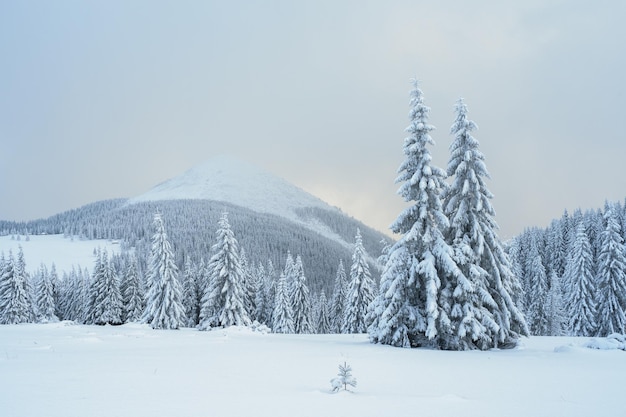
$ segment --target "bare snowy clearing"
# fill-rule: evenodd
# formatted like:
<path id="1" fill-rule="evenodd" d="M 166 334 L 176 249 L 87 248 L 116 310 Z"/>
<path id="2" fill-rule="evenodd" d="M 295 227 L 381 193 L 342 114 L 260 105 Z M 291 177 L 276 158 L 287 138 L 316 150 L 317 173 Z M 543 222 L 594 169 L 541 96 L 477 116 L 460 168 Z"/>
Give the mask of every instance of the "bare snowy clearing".
<path id="1" fill-rule="evenodd" d="M 70 238 L 60 235 L 41 235 L 19 236 L 0 236 L 0 252 L 8 256 L 10 250 L 16 257 L 20 245 L 23 250 L 26 263 L 26 270 L 31 274 L 38 270 L 43 262 L 49 269 L 54 262 L 59 277 L 62 278 L 64 272 L 70 273 L 73 267 L 87 268 L 91 272 L 95 262 L 94 249 L 100 248 L 107 251 L 110 255 L 114 253 L 119 254 L 121 249 L 117 241 L 105 240 L 81 240 L 77 238 Z"/>
<path id="2" fill-rule="evenodd" d="M 283 335 L 258 333 L 242 328 L 201 332 L 190 329 L 175 331 L 155 331 L 144 325 L 131 324 L 115 327 L 85 326 L 62 322 L 51 324 L 0 325 L 0 400 L 3 415 L 14 417 L 129 416 L 323 416 L 338 415 L 383 416 L 393 415 L 510 417 L 566 416 L 570 417 L 609 414 L 622 408 L 622 381 L 626 371 L 626 358 L 621 350 L 594 350 L 581 347 L 588 338 L 530 337 L 517 350 L 453 352 L 396 348 L 370 344 L 365 335 Z M 332 393 L 330 381 L 337 373 L 337 365 L 345 361 L 351 365 L 358 384 L 353 392 Z"/>

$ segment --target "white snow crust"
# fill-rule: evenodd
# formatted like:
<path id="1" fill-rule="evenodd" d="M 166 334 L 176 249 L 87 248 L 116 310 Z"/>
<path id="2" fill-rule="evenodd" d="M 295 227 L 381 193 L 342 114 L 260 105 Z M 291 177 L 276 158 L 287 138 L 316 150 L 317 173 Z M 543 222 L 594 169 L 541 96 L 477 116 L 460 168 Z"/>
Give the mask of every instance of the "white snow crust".
<path id="1" fill-rule="evenodd" d="M 450 352 L 419 349 L 406 349 L 370 344 L 366 335 L 296 335 L 266 334 L 234 328 L 205 332 L 189 329 L 167 331 L 153 330 L 146 325 L 100 326 L 73 325 L 70 321 L 51 324 L 0 325 L 0 401 L 2 415 L 14 417 L 100 417 L 121 416 L 148 417 L 253 416 L 257 417 L 382 416 L 447 416 L 516 417 L 620 415 L 623 405 L 623 377 L 626 373 L 625 352 L 618 350 L 595 350 L 583 348 L 555 351 L 555 346 L 582 344 L 583 338 L 553 337 L 533 337 L 524 340 L 523 347 L 511 350 Z M 337 365 L 346 361 L 359 385 L 350 392 L 333 393 L 329 381 L 337 372 Z"/>

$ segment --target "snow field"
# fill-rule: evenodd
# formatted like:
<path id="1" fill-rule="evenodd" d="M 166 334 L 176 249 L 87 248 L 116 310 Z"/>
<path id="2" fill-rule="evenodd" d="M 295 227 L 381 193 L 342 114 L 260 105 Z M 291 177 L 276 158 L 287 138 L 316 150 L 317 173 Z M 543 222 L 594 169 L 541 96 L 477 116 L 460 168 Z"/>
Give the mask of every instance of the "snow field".
<path id="1" fill-rule="evenodd" d="M 84 240 L 67 238 L 62 235 L 30 235 L 27 241 L 25 236 L 16 237 L 8 236 L 0 236 L 0 253 L 4 253 L 5 257 L 8 257 L 10 249 L 15 257 L 20 246 L 23 250 L 26 263 L 26 269 L 32 276 L 39 268 L 42 263 L 46 265 L 49 271 L 54 262 L 59 278 L 63 278 L 63 272 L 71 273 L 72 267 L 88 268 L 91 273 L 96 259 L 93 253 L 96 248 L 106 249 L 109 255 L 121 253 L 121 249 L 119 244 L 114 241 L 104 240 Z"/>
<path id="2" fill-rule="evenodd" d="M 263 334 L 239 327 L 207 332 L 192 330 L 158 331 L 137 323 L 118 326 L 85 326 L 62 322 L 49 324 L 0 325 L 0 402 L 3 415 L 14 417 L 53 416 L 152 416 L 330 416 L 334 415 L 383 416 L 397 415 L 502 417 L 579 416 L 613 414 L 622 408 L 622 381 L 626 371 L 624 352 L 619 350 L 594 350 L 581 347 L 588 338 L 532 337 L 523 341 L 524 346 L 513 350 L 453 352 L 398 348 L 370 344 L 365 335 L 293 335 Z M 350 364 L 358 384 L 352 392 L 331 393 L 330 379 L 337 375 L 339 362 Z"/>

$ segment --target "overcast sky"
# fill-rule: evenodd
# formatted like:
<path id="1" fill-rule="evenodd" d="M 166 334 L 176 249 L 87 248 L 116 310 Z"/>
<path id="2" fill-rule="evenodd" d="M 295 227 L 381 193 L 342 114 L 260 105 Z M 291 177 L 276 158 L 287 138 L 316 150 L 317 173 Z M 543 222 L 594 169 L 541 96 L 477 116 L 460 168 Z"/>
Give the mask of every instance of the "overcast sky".
<path id="1" fill-rule="evenodd" d="M 529 226 L 545 226 L 565 210 L 600 208 L 605 200 L 622 200 L 626 195 L 624 114 L 626 98 L 626 1 L 530 0 L 430 1 L 135 1 L 0 1 L 0 220 L 25 220 L 43 217 L 99 200 L 139 195 L 153 186 L 219 154 L 229 154 L 267 169 L 384 232 L 404 206 L 394 183 L 406 133 L 410 78 L 418 77 L 435 127 L 434 164 L 446 168 L 454 102 L 463 96 L 479 129 L 474 135 L 480 142 L 492 178 L 489 182 L 502 238 L 510 238 Z"/>

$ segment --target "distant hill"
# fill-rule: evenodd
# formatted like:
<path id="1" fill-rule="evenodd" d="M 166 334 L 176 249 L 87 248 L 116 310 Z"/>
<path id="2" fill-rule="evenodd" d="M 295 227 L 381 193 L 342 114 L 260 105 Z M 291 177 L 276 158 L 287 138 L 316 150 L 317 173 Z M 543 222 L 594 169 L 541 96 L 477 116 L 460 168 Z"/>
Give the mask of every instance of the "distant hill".
<path id="1" fill-rule="evenodd" d="M 301 256 L 310 288 L 314 291 L 325 290 L 330 293 L 339 259 L 343 259 L 348 270 L 351 263 L 352 247 L 357 228 L 361 230 L 366 250 L 370 253 L 373 275 L 378 275 L 373 260 L 379 256 L 382 246 L 381 241 L 389 241 L 388 237 L 289 183 L 256 167 L 228 157 L 218 157 L 158 185 L 146 193 L 131 199 L 108 200 L 94 203 L 41 220 L 17 223 L 0 221 L 0 234 L 17 233 L 62 233 L 86 238 L 121 239 L 124 247 L 135 247 L 145 263 L 153 232 L 152 221 L 156 210 L 163 214 L 168 234 L 175 250 L 178 264 L 182 267 L 185 258 L 189 257 L 195 262 L 208 261 L 218 220 L 222 212 L 227 211 L 232 228 L 240 244 L 246 251 L 249 261 L 266 263 L 270 259 L 278 271 L 283 268 L 287 252 Z"/>

